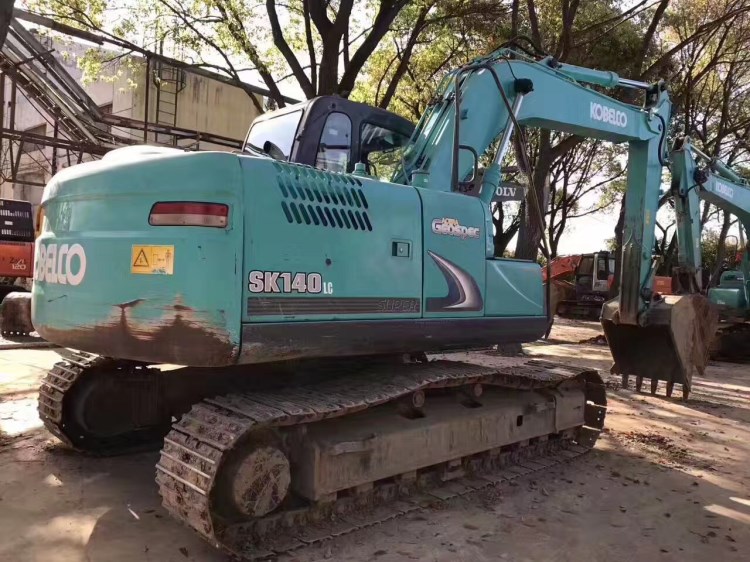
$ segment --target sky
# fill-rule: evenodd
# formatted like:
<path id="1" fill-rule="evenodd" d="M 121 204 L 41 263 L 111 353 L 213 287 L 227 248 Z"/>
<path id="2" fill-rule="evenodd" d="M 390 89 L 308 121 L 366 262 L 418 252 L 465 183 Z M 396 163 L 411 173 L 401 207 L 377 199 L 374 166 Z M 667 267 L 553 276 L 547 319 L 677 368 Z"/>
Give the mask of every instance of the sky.
<path id="1" fill-rule="evenodd" d="M 615 205 L 610 212 L 602 212 L 572 220 L 562 236 L 558 250 L 558 255 L 566 255 L 595 252 L 606 249 L 606 241 L 615 236 L 614 231 L 618 217 L 619 205 Z M 656 219 L 665 226 L 674 220 L 661 210 Z M 706 225 L 706 229 L 718 230 L 721 226 L 717 220 L 711 220 Z M 739 238 L 739 225 L 730 226 L 729 234 Z M 674 228 L 668 230 L 668 236 L 672 236 Z M 510 247 L 515 247 L 515 241 Z"/>
<path id="2" fill-rule="evenodd" d="M 594 252 L 606 249 L 606 240 L 615 237 L 614 231 L 617 221 L 618 208 L 609 213 L 602 212 L 571 220 L 562 236 L 558 249 L 558 254 L 563 255 Z"/>

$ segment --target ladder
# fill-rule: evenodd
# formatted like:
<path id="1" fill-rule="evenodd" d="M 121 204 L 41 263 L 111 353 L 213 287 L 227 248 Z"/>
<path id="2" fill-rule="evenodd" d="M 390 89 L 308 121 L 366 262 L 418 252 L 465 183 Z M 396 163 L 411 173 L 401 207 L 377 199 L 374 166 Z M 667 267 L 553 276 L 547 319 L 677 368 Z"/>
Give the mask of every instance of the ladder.
<path id="1" fill-rule="evenodd" d="M 153 75 L 153 80 L 156 87 L 156 107 L 155 124 L 164 125 L 173 127 L 177 125 L 177 109 L 178 95 L 185 87 L 186 83 L 184 70 L 169 65 L 157 60 Z M 177 136 L 163 133 L 156 133 L 156 142 L 160 144 L 170 144 L 177 147 Z"/>

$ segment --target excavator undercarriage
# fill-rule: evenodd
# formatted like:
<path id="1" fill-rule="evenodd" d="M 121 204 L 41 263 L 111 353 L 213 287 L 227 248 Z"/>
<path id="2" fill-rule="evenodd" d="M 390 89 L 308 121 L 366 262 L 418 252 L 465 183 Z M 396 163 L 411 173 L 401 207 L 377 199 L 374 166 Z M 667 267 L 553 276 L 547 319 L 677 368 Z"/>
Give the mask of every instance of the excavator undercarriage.
<path id="1" fill-rule="evenodd" d="M 354 529 L 419 508 L 426 495 L 433 501 L 452 496 L 458 488 L 470 491 L 577 456 L 594 446 L 606 416 L 605 387 L 598 373 L 539 361 L 494 357 L 482 364 L 440 359 L 402 362 L 390 357 L 352 360 L 332 378 L 330 367 L 320 362 L 299 363 L 292 374 L 288 365 L 264 366 L 279 371 L 276 386 L 252 389 L 229 370 L 208 388 L 203 373 L 164 371 L 152 366 L 111 360 L 83 353 L 75 353 L 55 366 L 42 385 L 39 409 L 46 426 L 69 446 L 94 454 L 113 454 L 156 446 L 164 438 L 156 477 L 165 507 L 176 517 L 224 550 L 247 558 L 279 552 L 341 533 L 331 526 L 331 518 Z M 182 379 L 180 396 L 170 395 L 170 373 Z M 184 393 L 185 381 L 192 376 L 199 383 Z M 119 395 L 119 401 L 107 400 L 107 392 Z M 104 377 L 111 383 L 89 384 Z M 171 415 L 179 418 L 169 431 Z M 122 393 L 129 386 L 132 400 Z"/>

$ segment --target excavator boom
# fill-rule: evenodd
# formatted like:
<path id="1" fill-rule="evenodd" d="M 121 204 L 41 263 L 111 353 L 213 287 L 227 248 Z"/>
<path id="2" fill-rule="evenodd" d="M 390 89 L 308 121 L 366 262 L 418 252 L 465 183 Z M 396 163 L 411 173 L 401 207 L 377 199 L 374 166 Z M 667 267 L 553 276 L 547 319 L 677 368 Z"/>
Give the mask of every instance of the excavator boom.
<path id="1" fill-rule="evenodd" d="M 673 152 L 673 180 L 672 189 L 678 213 L 678 256 L 680 269 L 683 273 L 683 285 L 691 283 L 706 291 L 712 306 L 710 317 L 714 322 L 718 320 L 718 332 L 705 335 L 709 341 L 711 357 L 732 359 L 747 359 L 750 328 L 747 323 L 750 313 L 748 294 L 748 281 L 750 277 L 750 265 L 746 249 L 740 253 L 736 268 L 722 273 L 718 286 L 703 288 L 699 286 L 701 281 L 700 228 L 699 203 L 702 199 L 736 216 L 739 222 L 741 239 L 750 226 L 750 184 L 727 165 L 716 158 L 710 157 L 694 146 L 688 137 L 678 141 Z"/>
<path id="2" fill-rule="evenodd" d="M 583 256 L 581 255 L 575 255 L 571 256 L 563 256 L 553 260 L 550 264 L 550 279 L 554 280 L 563 277 L 568 276 L 574 273 L 578 267 Z M 542 273 L 544 282 L 548 282 L 547 270 L 543 268 Z"/>

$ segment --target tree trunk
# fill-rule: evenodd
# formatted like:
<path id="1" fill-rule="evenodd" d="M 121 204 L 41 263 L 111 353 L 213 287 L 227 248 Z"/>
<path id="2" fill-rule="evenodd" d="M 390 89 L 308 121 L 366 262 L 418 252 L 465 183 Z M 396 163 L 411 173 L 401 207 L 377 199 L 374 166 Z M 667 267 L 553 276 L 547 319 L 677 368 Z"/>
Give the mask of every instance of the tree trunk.
<path id="1" fill-rule="evenodd" d="M 513 238 L 517 232 L 517 228 L 511 228 L 503 232 L 497 231 L 494 237 L 494 253 L 495 257 L 503 257 L 505 251 Z"/>
<path id="2" fill-rule="evenodd" d="M 318 70 L 318 88 L 316 95 L 324 95 L 337 94 L 339 83 L 338 77 L 339 61 L 339 42 L 334 44 L 330 41 L 325 41 Z"/>
<path id="3" fill-rule="evenodd" d="M 498 203 L 496 211 L 497 217 L 493 212 L 493 224 L 495 228 L 495 232 L 493 237 L 494 253 L 494 257 L 503 257 L 504 254 L 513 237 L 517 234 L 519 226 L 517 219 L 510 224 L 506 230 L 503 229 L 505 215 L 502 203 Z M 522 214 L 523 210 L 521 207 L 520 211 Z"/>
<path id="4" fill-rule="evenodd" d="M 669 244 L 665 251 L 661 266 L 662 271 L 661 275 L 670 276 L 673 268 L 676 264 L 677 246 L 677 234 L 673 234 Z"/>

